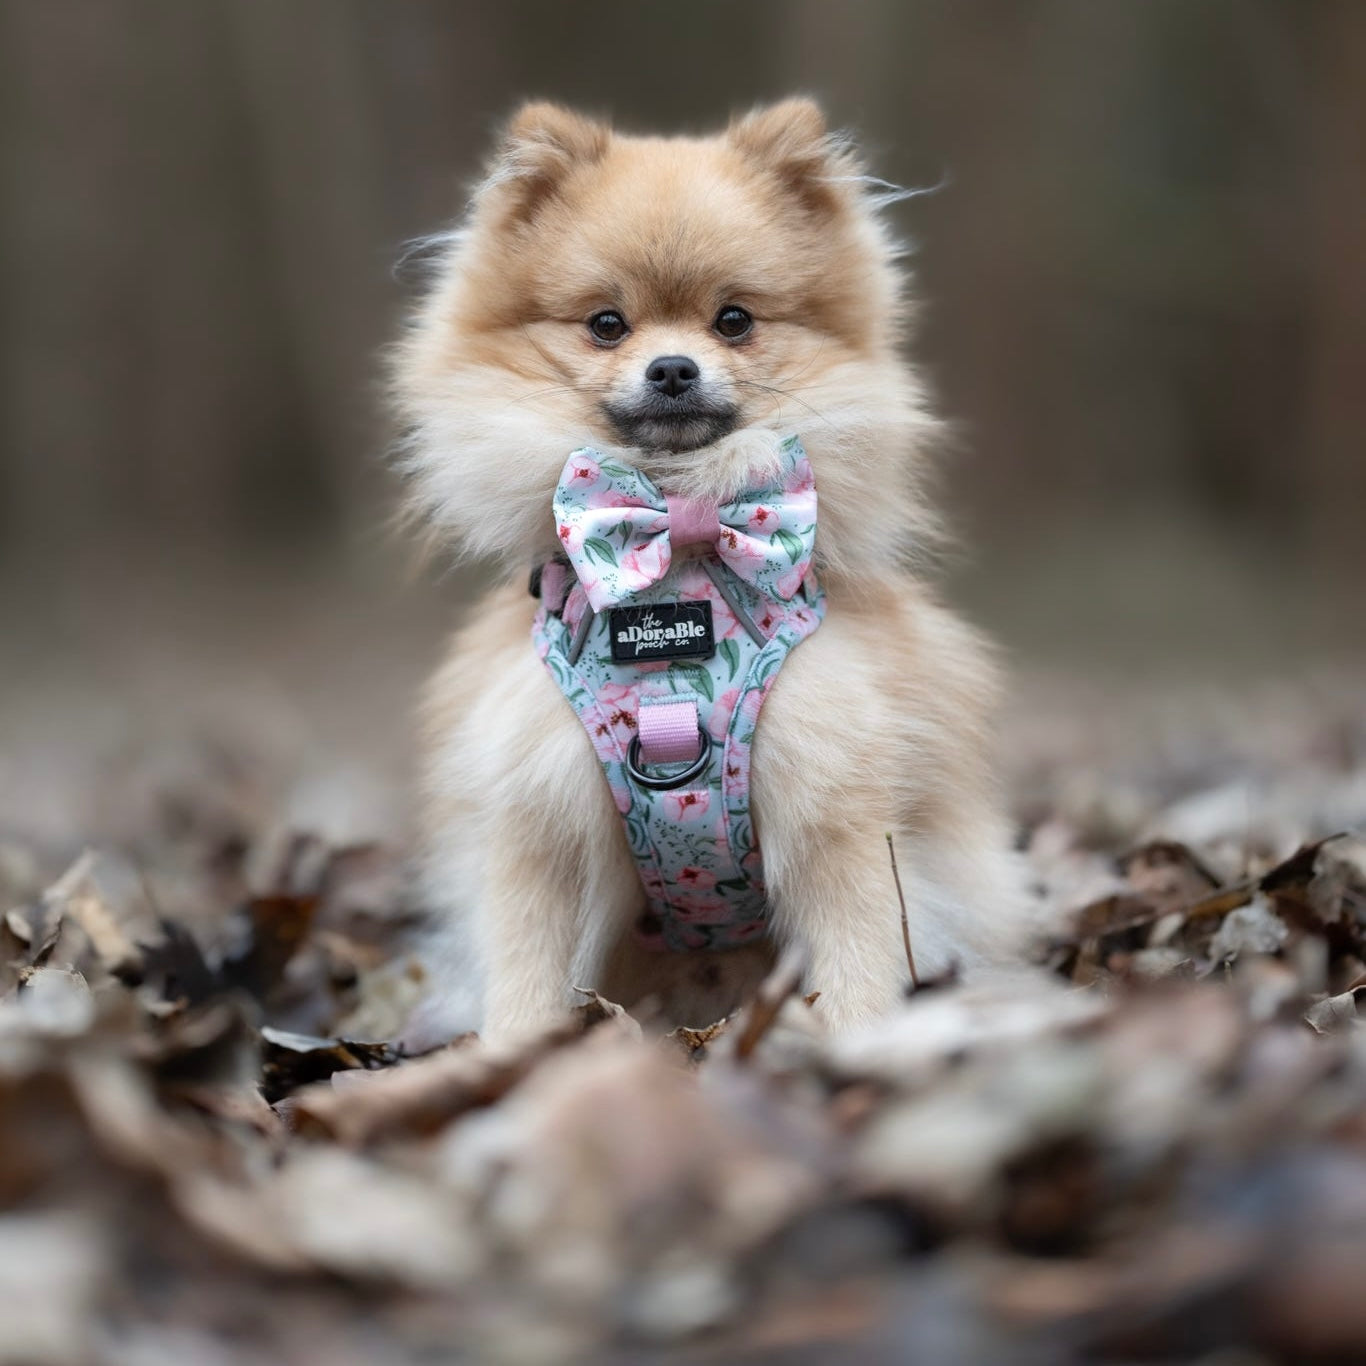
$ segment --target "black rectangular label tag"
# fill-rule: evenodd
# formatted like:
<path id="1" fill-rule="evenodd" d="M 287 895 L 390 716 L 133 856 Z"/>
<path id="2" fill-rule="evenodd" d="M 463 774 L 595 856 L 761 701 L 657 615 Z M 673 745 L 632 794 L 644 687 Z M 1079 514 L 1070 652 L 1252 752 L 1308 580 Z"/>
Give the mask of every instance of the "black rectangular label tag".
<path id="1" fill-rule="evenodd" d="M 611 609 L 609 619 L 612 659 L 620 663 L 647 662 L 680 658 L 705 658 L 713 655 L 715 647 L 711 601 L 697 601 Z"/>

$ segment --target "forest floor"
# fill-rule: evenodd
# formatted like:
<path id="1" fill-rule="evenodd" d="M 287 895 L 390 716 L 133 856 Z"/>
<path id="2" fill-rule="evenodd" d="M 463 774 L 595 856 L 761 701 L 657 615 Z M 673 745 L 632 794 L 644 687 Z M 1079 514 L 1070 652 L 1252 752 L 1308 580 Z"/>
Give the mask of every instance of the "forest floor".
<path id="1" fill-rule="evenodd" d="M 60 733 L 65 698 L 27 688 L 26 744 L 9 754 L 0 799 L 0 1362 L 10 1366 L 291 1366 L 481 1361 L 647 1363 L 1204 1363 L 1361 1362 L 1366 1350 L 1366 1036 L 1357 1014 L 1366 976 L 1366 708 L 1351 670 L 1281 685 L 1117 688 L 1059 673 L 1018 680 L 1005 736 L 1014 801 L 1037 892 L 1059 927 L 1028 973 L 992 983 L 923 982 L 894 1017 L 852 1038 L 828 1039 L 793 981 L 776 979 L 736 1017 L 662 1035 L 591 995 L 562 1030 L 519 1052 L 498 1054 L 471 1037 L 417 1059 L 390 1044 L 423 987 L 409 944 L 396 757 L 320 744 L 330 761 L 285 799 L 274 775 L 294 765 L 293 720 L 229 671 L 244 723 L 144 747 L 128 739 L 129 716 L 103 718 L 99 773 L 80 768 L 89 740 Z M 417 660 L 353 660 L 366 698 Z M 324 637 L 291 647 L 327 659 L 338 641 Z M 184 674 L 172 669 L 164 687 L 189 696 Z"/>

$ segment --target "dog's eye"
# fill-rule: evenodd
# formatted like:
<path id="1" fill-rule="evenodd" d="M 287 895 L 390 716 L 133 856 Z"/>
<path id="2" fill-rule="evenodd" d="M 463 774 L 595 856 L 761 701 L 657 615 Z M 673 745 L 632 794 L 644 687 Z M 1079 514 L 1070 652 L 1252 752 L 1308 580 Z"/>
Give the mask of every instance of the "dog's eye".
<path id="1" fill-rule="evenodd" d="M 752 316 L 745 309 L 731 305 L 721 309 L 713 325 L 715 331 L 726 339 L 735 340 L 747 335 L 753 324 Z"/>
<path id="2" fill-rule="evenodd" d="M 598 313 L 589 319 L 587 326 L 591 334 L 598 342 L 613 345 L 619 342 L 627 335 L 629 328 L 620 314 L 610 310 Z"/>

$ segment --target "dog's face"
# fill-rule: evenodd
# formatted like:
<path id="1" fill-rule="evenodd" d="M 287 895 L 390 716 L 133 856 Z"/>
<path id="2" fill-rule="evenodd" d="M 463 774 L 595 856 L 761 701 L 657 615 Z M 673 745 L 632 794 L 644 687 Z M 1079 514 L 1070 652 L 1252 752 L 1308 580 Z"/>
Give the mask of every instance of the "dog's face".
<path id="1" fill-rule="evenodd" d="M 477 551 L 505 549 L 478 506 L 486 492 L 461 461 L 476 450 L 491 452 L 501 509 L 524 499 L 527 525 L 540 530 L 560 466 L 577 445 L 626 448 L 642 467 L 705 480 L 710 454 L 747 429 L 803 435 L 837 432 L 850 444 L 871 423 L 892 423 L 904 389 L 894 358 L 900 289 L 891 254 L 851 150 L 829 134 L 815 104 L 794 99 L 752 114 L 711 138 L 633 138 L 549 104 L 530 104 L 516 116 L 395 368 L 400 409 L 417 433 L 407 460 L 428 508 Z"/>
<path id="2" fill-rule="evenodd" d="M 749 118 L 718 139 L 628 139 L 552 106 L 532 105 L 516 119 L 471 234 L 472 287 L 462 325 L 483 332 L 483 345 L 527 380 L 564 383 L 584 425 L 621 445 L 649 450 L 692 451 L 780 409 L 817 367 L 875 345 L 888 324 L 888 299 L 869 263 L 854 195 L 814 105 L 794 101 Z"/>

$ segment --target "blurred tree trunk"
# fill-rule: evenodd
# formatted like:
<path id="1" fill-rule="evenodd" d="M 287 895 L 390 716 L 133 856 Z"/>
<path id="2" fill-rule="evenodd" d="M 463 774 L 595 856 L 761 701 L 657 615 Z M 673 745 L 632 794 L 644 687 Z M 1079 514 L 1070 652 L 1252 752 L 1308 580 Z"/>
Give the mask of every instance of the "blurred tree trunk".
<path id="1" fill-rule="evenodd" d="M 464 196 L 456 171 L 470 172 L 469 155 L 485 138 L 484 111 L 504 82 L 496 16 L 472 6 L 406 5 L 399 24 L 393 11 L 361 0 L 238 0 L 229 10 L 269 237 L 269 257 L 261 263 L 280 301 L 290 360 L 326 466 L 339 520 L 357 534 L 373 534 L 382 502 L 394 492 L 382 477 L 380 456 L 386 441 L 379 348 L 394 332 L 395 289 L 391 276 L 403 240 L 448 223 L 461 209 Z"/>
<path id="2" fill-rule="evenodd" d="M 0 377 L 0 469 L 0 531 L 5 547 L 75 555 L 101 545 L 122 556 L 192 547 L 210 556 L 243 546 L 333 533 L 340 517 L 374 528 L 382 442 L 377 351 L 391 333 L 395 290 L 388 276 L 401 238 L 454 216 L 461 202 L 453 171 L 483 137 L 482 111 L 505 77 L 487 44 L 491 27 L 472 11 L 428 4 L 410 11 L 401 42 L 389 41 L 384 15 L 357 0 L 173 4 L 135 0 L 115 5 L 6 0 L 0 5 L 0 73 L 3 77 Z M 439 215 L 415 211 L 413 186 L 441 185 Z M 483 79 L 451 79 L 464 66 Z"/>
<path id="3" fill-rule="evenodd" d="M 270 242 L 231 72 L 221 8 L 141 2 L 118 5 L 7 3 L 0 16 L 6 102 L 3 269 L 3 438 L 10 467 L 8 535 L 56 554 L 77 554 L 103 537 L 134 546 L 148 537 L 225 543 L 241 532 L 286 473 L 312 459 L 310 422 L 274 324 L 280 301 L 258 267 Z M 265 487 L 242 484 L 242 451 L 270 449 L 278 461 Z"/>
<path id="4" fill-rule="evenodd" d="M 1310 289 L 1305 477 L 1310 486 L 1308 509 L 1319 566 L 1327 577 L 1336 575 L 1354 583 L 1357 595 L 1366 588 L 1366 16 L 1366 5 L 1353 0 L 1337 0 L 1308 7 L 1312 31 L 1311 136 L 1308 151 L 1311 169 Z"/>

